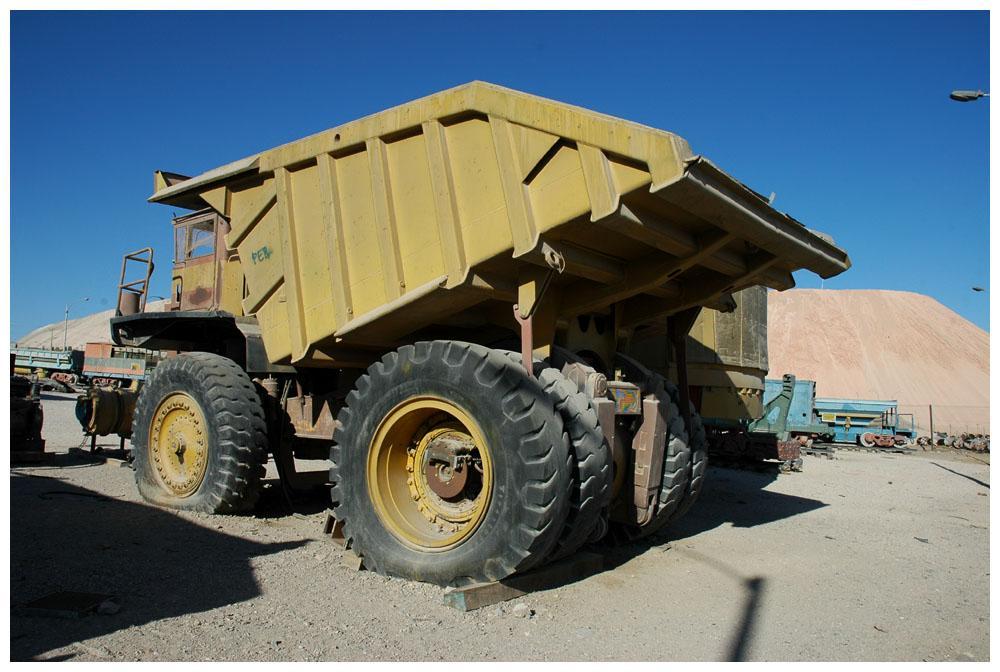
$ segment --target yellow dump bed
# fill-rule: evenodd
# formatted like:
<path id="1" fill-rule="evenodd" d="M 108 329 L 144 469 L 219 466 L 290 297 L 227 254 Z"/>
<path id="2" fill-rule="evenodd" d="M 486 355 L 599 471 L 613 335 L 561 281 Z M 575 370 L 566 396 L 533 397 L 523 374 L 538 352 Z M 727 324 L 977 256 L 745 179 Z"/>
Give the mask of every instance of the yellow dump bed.
<path id="1" fill-rule="evenodd" d="M 189 179 L 159 172 L 152 201 L 191 209 L 211 206 L 229 219 L 228 245 L 237 250 L 246 279 L 245 314 L 258 317 L 269 359 L 307 365 L 341 362 L 351 349 L 389 345 L 435 323 L 474 327 L 509 320 L 519 281 L 543 264 L 542 243 L 562 254 L 567 266 L 546 295 L 563 319 L 616 306 L 618 327 L 635 326 L 694 305 L 724 306 L 729 293 L 757 283 L 781 290 L 793 286 L 792 271 L 804 268 L 830 278 L 851 265 L 845 252 L 770 205 L 765 199 L 692 152 L 680 136 L 490 84 L 474 81 L 261 153 Z"/>

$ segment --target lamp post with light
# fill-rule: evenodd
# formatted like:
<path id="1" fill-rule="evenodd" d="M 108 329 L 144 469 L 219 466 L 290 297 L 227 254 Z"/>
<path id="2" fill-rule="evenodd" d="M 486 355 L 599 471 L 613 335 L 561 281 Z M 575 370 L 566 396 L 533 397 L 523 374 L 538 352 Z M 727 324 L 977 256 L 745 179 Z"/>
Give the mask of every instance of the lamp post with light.
<path id="1" fill-rule="evenodd" d="M 989 97 L 989 93 L 978 90 L 974 91 L 970 90 L 956 90 L 951 92 L 949 97 L 953 100 L 959 102 L 971 102 L 984 97 Z"/>

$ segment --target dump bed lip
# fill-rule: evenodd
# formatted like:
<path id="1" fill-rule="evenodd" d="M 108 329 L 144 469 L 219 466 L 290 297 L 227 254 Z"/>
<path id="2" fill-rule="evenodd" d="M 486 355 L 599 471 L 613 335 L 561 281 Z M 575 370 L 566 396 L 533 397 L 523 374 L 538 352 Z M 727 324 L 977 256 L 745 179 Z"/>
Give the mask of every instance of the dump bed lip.
<path id="1" fill-rule="evenodd" d="M 739 228 L 750 242 L 758 241 L 789 248 L 789 258 L 824 278 L 833 277 L 849 269 L 851 262 L 846 252 L 832 243 L 830 236 L 813 231 L 794 218 L 774 208 L 758 193 L 726 173 L 705 157 L 698 155 L 685 161 L 685 170 L 682 179 L 712 197 L 700 207 L 693 199 L 678 199 L 679 205 L 685 209 L 696 211 L 707 220 L 715 219 L 706 211 L 713 205 L 731 215 L 748 218 L 752 225 Z M 667 185 L 658 191 L 668 198 L 671 185 Z"/>
<path id="2" fill-rule="evenodd" d="M 256 168 L 263 173 L 309 160 L 324 152 L 334 152 L 365 143 L 366 138 L 391 134 L 427 121 L 471 112 L 502 117 L 578 142 L 599 145 L 598 137 L 615 137 L 614 145 L 607 150 L 647 162 L 655 184 L 663 184 L 675 178 L 681 161 L 693 154 L 686 141 L 674 133 L 560 101 L 550 99 L 494 84 L 476 80 L 377 112 L 283 144 L 211 170 L 156 192 L 147 200 L 183 207 L 184 197 L 201 187 Z M 564 115 L 551 114 L 545 119 L 523 119 L 522 109 L 532 102 Z M 629 133 L 593 134 L 581 120 L 586 120 L 605 129 L 629 129 Z"/>
<path id="3" fill-rule="evenodd" d="M 584 107 L 480 80 L 475 80 L 397 105 L 275 147 L 260 153 L 262 170 L 269 170 L 279 166 L 287 166 L 312 157 L 310 153 L 302 154 L 299 148 L 326 145 L 331 152 L 364 139 L 340 136 L 353 128 L 369 128 L 376 122 L 391 120 L 393 126 L 401 128 L 433 118 L 446 118 L 458 113 L 475 112 L 504 116 L 576 141 L 589 142 L 580 128 L 568 127 L 553 128 L 540 120 L 529 121 L 517 118 L 516 104 L 504 105 L 502 101 L 534 101 L 554 106 L 566 111 L 601 123 L 627 127 L 640 133 L 679 143 L 683 146 L 685 156 L 693 155 L 686 141 L 675 133 Z M 626 151 L 618 151 L 622 154 L 631 155 Z"/>
<path id="4" fill-rule="evenodd" d="M 167 202 L 178 197 L 185 195 L 214 182 L 227 180 L 238 175 L 258 169 L 259 165 L 260 153 L 221 166 L 160 190 L 156 192 L 148 198 L 148 202 L 155 203 Z"/>

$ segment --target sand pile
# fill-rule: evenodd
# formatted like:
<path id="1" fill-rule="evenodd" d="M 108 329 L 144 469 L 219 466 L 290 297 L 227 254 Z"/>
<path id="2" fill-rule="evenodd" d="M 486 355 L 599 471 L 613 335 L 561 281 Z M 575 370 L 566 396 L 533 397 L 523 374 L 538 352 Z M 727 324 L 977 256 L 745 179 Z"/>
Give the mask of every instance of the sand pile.
<path id="1" fill-rule="evenodd" d="M 929 424 L 929 405 L 933 405 L 934 431 L 989 431 L 989 334 L 930 297 L 908 292 L 877 290 L 826 290 L 798 289 L 768 293 L 768 343 L 771 379 L 786 373 L 817 381 L 817 396 L 898 400 L 901 413 L 913 413 L 918 426 L 926 432 Z"/>
<path id="2" fill-rule="evenodd" d="M 82 350 L 86 342 L 110 342 L 111 336 L 109 321 L 114 316 L 114 309 L 105 311 L 69 320 L 66 331 L 67 341 L 70 348 Z M 38 328 L 16 341 L 16 345 L 25 347 L 62 348 L 64 336 L 64 325 L 63 320 L 55 323 Z M 149 301 L 146 307 L 147 312 L 151 312 L 163 310 L 166 300 Z"/>

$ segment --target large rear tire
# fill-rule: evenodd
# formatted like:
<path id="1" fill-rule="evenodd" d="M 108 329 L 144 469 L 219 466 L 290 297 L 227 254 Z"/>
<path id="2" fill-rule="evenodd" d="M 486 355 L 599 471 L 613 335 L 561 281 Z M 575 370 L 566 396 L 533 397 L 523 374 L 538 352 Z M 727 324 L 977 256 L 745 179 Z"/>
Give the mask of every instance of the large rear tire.
<path id="1" fill-rule="evenodd" d="M 445 585 L 458 585 L 497 580 L 540 564 L 557 544 L 569 507 L 567 492 L 571 482 L 568 441 L 560 415 L 539 383 L 501 352 L 477 345 L 452 341 L 419 342 L 387 354 L 358 379 L 339 415 L 331 457 L 331 493 L 335 516 L 344 523 L 344 534 L 371 571 Z M 448 467 L 440 456 L 447 446 L 461 446 L 453 467 Z"/>
<path id="2" fill-rule="evenodd" d="M 696 411 L 693 404 L 689 402 L 690 413 L 689 444 L 691 455 L 691 472 L 686 490 L 676 511 L 670 519 L 670 523 L 677 521 L 690 510 L 699 497 L 704 485 L 708 464 L 708 445 L 706 432 L 701 417 Z M 667 391 L 678 407 L 680 406 L 679 391 L 676 385 L 666 380 Z"/>
<path id="3" fill-rule="evenodd" d="M 571 449 L 572 481 L 569 498 L 569 510 L 563 530 L 549 560 L 558 560 L 573 553 L 590 540 L 598 527 L 604 527 L 603 517 L 610 502 L 612 481 L 612 466 L 611 453 L 599 424 L 598 417 L 587 396 L 558 370 L 540 365 L 535 368 L 538 379 L 561 415 L 569 437 Z"/>
<path id="4" fill-rule="evenodd" d="M 687 431 L 677 405 L 669 391 L 672 384 L 660 375 L 653 372 L 635 360 L 622 354 L 616 354 L 615 366 L 625 371 L 627 379 L 639 383 L 645 392 L 656 396 L 667 413 L 667 426 L 668 432 L 663 459 L 662 477 L 656 512 L 648 524 L 641 526 L 619 522 L 612 523 L 610 539 L 620 542 L 628 542 L 648 536 L 663 528 L 677 513 L 688 494 L 688 487 L 692 477 L 692 458 Z M 630 492 L 622 495 L 632 496 Z"/>
<path id="5" fill-rule="evenodd" d="M 260 399 L 250 377 L 232 360 L 210 353 L 187 353 L 166 360 L 157 366 L 139 393 L 134 414 L 132 443 L 136 481 L 140 495 L 149 502 L 165 507 L 221 514 L 251 510 L 259 498 L 267 453 L 266 425 Z"/>

